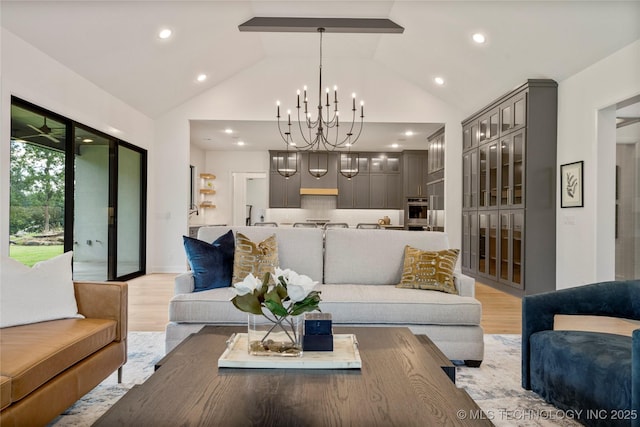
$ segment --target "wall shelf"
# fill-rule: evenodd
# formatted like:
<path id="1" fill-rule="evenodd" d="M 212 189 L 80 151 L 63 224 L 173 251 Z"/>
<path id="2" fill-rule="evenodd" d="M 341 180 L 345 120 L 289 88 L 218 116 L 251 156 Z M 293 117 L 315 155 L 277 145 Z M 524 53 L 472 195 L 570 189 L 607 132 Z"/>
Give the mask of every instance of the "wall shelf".
<path id="1" fill-rule="evenodd" d="M 200 173 L 200 187 L 199 191 L 200 195 L 200 199 L 199 207 L 204 209 L 205 208 L 215 208 L 216 206 L 213 202 L 209 197 L 215 195 L 216 193 L 213 182 L 216 178 L 215 174 L 204 173 Z"/>

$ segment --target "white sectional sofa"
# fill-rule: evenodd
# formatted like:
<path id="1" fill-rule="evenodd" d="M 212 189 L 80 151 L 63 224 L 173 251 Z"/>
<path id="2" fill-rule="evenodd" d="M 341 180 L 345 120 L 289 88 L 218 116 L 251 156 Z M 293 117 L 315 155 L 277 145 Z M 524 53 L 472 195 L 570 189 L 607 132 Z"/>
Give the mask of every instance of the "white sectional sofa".
<path id="1" fill-rule="evenodd" d="M 332 314 L 334 325 L 367 326 L 406 326 L 416 334 L 426 334 L 451 360 L 463 360 L 470 366 L 479 365 L 483 358 L 484 347 L 481 321 L 481 303 L 474 298 L 475 280 L 456 271 L 455 281 L 459 296 L 437 291 L 395 288 L 401 279 L 405 246 L 409 245 L 423 250 L 440 250 L 450 248 L 446 233 L 396 230 L 338 229 L 242 227 L 202 227 L 198 233 L 198 239 L 211 242 L 230 230 L 242 233 L 254 241 L 259 242 L 274 234 L 277 240 L 280 266 L 309 276 L 320 283 L 315 288 L 321 292 L 320 310 Z M 189 335 L 208 324 L 231 325 L 247 325 L 247 315 L 234 307 L 230 301 L 234 294 L 230 288 L 220 288 L 194 293 L 193 275 L 189 272 L 177 276 L 175 283 L 175 294 L 169 305 L 169 323 L 166 329 L 166 351 L 168 352 Z"/>

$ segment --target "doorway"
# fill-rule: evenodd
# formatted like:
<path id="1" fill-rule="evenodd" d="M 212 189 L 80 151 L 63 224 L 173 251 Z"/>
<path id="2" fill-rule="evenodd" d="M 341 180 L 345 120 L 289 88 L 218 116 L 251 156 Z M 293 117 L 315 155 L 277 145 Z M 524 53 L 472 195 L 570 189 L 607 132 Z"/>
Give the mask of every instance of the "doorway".
<path id="1" fill-rule="evenodd" d="M 232 172 L 233 186 L 233 212 L 232 214 L 234 226 L 249 225 L 264 221 L 268 204 L 268 189 L 267 176 L 266 172 Z"/>
<path id="2" fill-rule="evenodd" d="M 616 112 L 616 176 L 615 209 L 615 280 L 628 280 L 640 278 L 640 97 L 635 97 L 624 102 L 618 104 Z"/>

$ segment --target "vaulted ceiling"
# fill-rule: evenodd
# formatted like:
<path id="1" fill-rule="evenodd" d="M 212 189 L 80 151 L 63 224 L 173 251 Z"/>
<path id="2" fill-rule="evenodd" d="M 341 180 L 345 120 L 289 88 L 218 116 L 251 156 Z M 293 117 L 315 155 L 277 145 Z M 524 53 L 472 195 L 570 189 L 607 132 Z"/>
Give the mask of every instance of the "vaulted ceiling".
<path id="1" fill-rule="evenodd" d="M 318 38 L 314 33 L 248 33 L 238 31 L 238 25 L 255 16 L 388 18 L 405 28 L 404 34 L 327 34 L 324 39 L 324 55 L 328 68 L 343 61 L 358 61 L 394 74 L 398 81 L 408 82 L 466 114 L 470 114 L 490 101 L 531 78 L 548 78 L 561 81 L 640 38 L 640 1 L 264 1 L 4 1 L 0 2 L 2 26 L 108 92 L 152 118 L 156 118 L 196 96 L 265 61 L 287 61 L 291 58 L 318 64 Z M 470 38 L 477 32 L 485 33 L 487 41 L 480 46 Z M 165 26 L 173 31 L 172 38 L 161 40 L 158 31 Z M 339 83 L 342 79 L 343 67 L 332 76 Z M 441 87 L 434 83 L 434 77 L 442 77 L 445 82 Z M 207 75 L 205 82 L 197 82 L 196 77 L 202 73 Z M 265 85 L 279 76 L 265 76 Z M 258 93 L 237 96 L 260 97 Z M 312 83 L 317 76 L 312 75 L 306 79 Z M 367 92 L 358 95 L 367 100 Z M 298 82 L 291 82 L 293 92 Z"/>

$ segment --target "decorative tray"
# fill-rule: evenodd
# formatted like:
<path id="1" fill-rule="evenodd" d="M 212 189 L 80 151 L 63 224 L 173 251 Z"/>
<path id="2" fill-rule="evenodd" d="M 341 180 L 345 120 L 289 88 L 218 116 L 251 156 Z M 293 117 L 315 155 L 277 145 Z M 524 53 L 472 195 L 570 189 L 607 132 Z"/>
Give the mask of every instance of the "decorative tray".
<path id="1" fill-rule="evenodd" d="M 248 354 L 248 337 L 246 333 L 237 333 L 230 337 L 227 348 L 218 360 L 218 368 L 268 368 L 301 369 L 360 369 L 362 365 L 355 335 L 351 334 L 340 334 L 334 335 L 334 352 L 307 351 L 300 357 L 255 356 Z"/>

